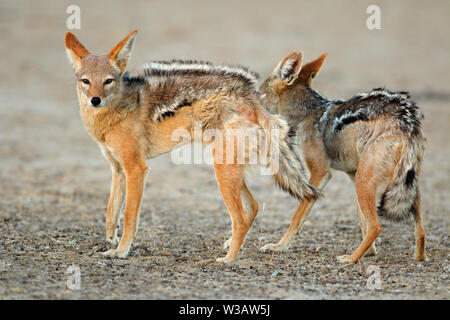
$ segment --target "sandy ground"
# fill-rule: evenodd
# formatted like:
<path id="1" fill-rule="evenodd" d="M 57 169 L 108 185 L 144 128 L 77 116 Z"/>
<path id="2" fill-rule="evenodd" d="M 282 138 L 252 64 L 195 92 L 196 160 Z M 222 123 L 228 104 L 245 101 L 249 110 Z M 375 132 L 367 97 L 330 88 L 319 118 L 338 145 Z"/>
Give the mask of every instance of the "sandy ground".
<path id="1" fill-rule="evenodd" d="M 326 189 L 326 198 L 319 201 L 300 235 L 296 237 L 288 251 L 281 253 L 260 253 L 257 248 L 281 238 L 297 205 L 296 201 L 275 188 L 271 180 L 256 173 L 249 178 L 249 186 L 260 204 L 261 209 L 237 261 L 229 265 L 217 264 L 214 259 L 225 254 L 220 247 L 230 234 L 230 221 L 216 184 L 212 167 L 205 165 L 173 165 L 168 155 L 148 161 L 152 169 L 147 178 L 139 228 L 129 259 L 108 261 L 99 254 L 107 249 L 104 239 L 104 223 L 110 176 L 109 166 L 83 129 L 78 113 L 73 75 L 65 55 L 63 44 L 69 1 L 1 1 L 0 8 L 1 56 L 0 69 L 0 298 L 7 299 L 129 299 L 212 299 L 323 299 L 448 299 L 450 266 L 449 181 L 450 136 L 449 22 L 450 2 L 443 0 L 430 3 L 419 1 L 379 1 L 382 11 L 382 30 L 369 31 L 365 25 L 368 1 L 273 1 L 181 2 L 164 1 L 154 2 L 80 2 L 83 29 L 74 31 L 89 49 L 98 53 L 106 52 L 134 28 L 140 29 L 130 67 L 135 67 L 151 59 L 194 58 L 248 65 L 265 77 L 282 57 L 294 49 L 304 50 L 307 60 L 329 51 L 329 57 L 314 86 L 332 98 L 347 97 L 361 90 L 382 86 L 412 92 L 425 114 L 424 129 L 429 142 L 422 175 L 422 208 L 427 235 L 428 262 L 414 262 L 414 223 L 399 224 L 383 223 L 383 230 L 377 242 L 379 255 L 363 259 L 358 265 L 345 266 L 335 262 L 335 256 L 352 252 L 360 242 L 360 232 L 354 207 L 354 190 L 346 175 L 336 172 Z M 81 273 L 81 290 L 67 290 L 67 267 L 77 265 Z M 370 275 L 366 272 L 371 264 L 380 268 L 381 290 L 370 290 L 366 285 Z"/>

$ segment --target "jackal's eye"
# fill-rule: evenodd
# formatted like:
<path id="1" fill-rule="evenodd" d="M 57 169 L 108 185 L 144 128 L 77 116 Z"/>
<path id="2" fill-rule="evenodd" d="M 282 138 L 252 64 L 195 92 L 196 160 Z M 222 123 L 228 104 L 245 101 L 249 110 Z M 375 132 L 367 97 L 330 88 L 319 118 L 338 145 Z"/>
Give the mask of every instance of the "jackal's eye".
<path id="1" fill-rule="evenodd" d="M 106 79 L 104 83 L 106 85 L 111 84 L 113 81 L 113 79 Z"/>
<path id="2" fill-rule="evenodd" d="M 85 78 L 84 78 L 80 80 L 82 81 L 82 82 L 87 85 L 90 84 L 89 80 Z"/>

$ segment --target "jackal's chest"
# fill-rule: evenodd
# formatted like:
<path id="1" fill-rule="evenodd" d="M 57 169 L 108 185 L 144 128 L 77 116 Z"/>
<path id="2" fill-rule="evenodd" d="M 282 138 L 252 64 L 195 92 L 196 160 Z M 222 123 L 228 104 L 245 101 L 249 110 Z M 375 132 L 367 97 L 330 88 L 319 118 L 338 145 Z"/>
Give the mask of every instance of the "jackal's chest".
<path id="1" fill-rule="evenodd" d="M 100 143 L 104 141 L 104 130 L 100 130 L 100 129 L 97 122 L 94 117 L 92 117 L 89 113 L 85 112 L 84 113 L 82 109 L 81 114 L 81 119 L 85 129 L 89 135 L 90 135 L 93 140 Z"/>
<path id="2" fill-rule="evenodd" d="M 91 137 L 94 141 L 102 143 L 105 141 L 105 137 L 120 121 L 119 115 L 115 113 L 112 109 L 107 107 L 97 108 L 92 107 L 84 105 L 80 105 L 80 113 L 83 124 L 86 130 Z"/>

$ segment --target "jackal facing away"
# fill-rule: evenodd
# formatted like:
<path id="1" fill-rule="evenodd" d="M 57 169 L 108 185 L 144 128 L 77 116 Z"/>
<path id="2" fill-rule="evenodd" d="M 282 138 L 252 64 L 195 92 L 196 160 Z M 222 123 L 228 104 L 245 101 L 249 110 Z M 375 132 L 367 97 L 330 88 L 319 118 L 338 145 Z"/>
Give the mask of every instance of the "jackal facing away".
<path id="1" fill-rule="evenodd" d="M 111 166 L 112 172 L 111 190 L 106 219 L 106 240 L 114 245 L 118 242 L 117 229 L 120 212 L 125 199 L 123 234 L 117 248 L 106 251 L 105 255 L 115 257 L 126 257 L 136 231 L 145 177 L 147 171 L 146 160 L 168 152 L 180 144 L 172 139 L 173 130 L 183 129 L 192 134 L 194 122 L 200 122 L 202 128 L 219 130 L 225 139 L 229 131 L 236 129 L 259 129 L 265 133 L 264 142 L 271 151 L 279 151 L 278 169 L 273 175 L 276 182 L 293 196 L 313 200 L 321 194 L 303 179 L 304 165 L 292 148 L 293 141 L 288 137 L 289 130 L 286 123 L 276 116 L 267 114 L 259 104 L 256 87 L 256 75 L 243 67 L 217 66 L 204 62 L 172 60 L 151 63 L 137 74 L 124 72 L 132 50 L 136 32 L 135 30 L 107 54 L 98 56 L 91 54 L 70 32 L 65 35 L 65 46 L 78 81 L 77 90 L 82 120 L 87 131 L 98 144 Z M 217 139 L 206 142 L 212 145 L 215 172 L 217 181 L 232 221 L 232 238 L 226 243 L 229 248 L 226 256 L 217 261 L 229 262 L 235 259 L 259 208 L 244 181 L 245 164 L 222 160 L 226 152 L 215 152 L 223 144 Z M 271 129 L 279 130 L 278 143 L 269 138 Z M 231 146 L 234 156 L 238 147 L 236 141 Z"/>
<path id="2" fill-rule="evenodd" d="M 314 61 L 303 65 L 303 53 L 294 51 L 282 60 L 260 87 L 262 105 L 272 113 L 282 115 L 295 130 L 292 134 L 296 136 L 310 173 L 309 183 L 322 189 L 331 177 L 330 168 L 345 172 L 355 184 L 357 212 L 363 236 L 363 241 L 353 254 L 337 257 L 340 262 L 356 263 L 364 254 L 376 254 L 374 241 L 381 231 L 381 227 L 378 216 L 382 216 L 394 221 L 400 221 L 412 216 L 415 220 L 416 228 L 416 259 L 421 261 L 426 259 L 425 248 L 425 235 L 420 212 L 419 175 L 425 142 L 421 127 L 422 113 L 406 92 L 393 92 L 380 88 L 357 95 L 348 100 L 329 100 L 310 87 L 312 79 L 317 75 L 327 55 L 326 53 Z M 301 228 L 315 201 L 303 198 L 287 231 L 278 243 L 265 245 L 261 250 L 281 250 L 287 247 L 290 241 Z"/>

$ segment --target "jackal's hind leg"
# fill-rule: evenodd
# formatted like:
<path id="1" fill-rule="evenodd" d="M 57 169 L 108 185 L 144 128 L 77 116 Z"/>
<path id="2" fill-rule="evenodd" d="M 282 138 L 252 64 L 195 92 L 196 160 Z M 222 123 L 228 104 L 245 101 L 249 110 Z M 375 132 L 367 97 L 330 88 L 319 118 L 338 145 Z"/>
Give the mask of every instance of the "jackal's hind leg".
<path id="1" fill-rule="evenodd" d="M 242 203 L 241 194 L 242 190 L 246 190 L 248 192 L 244 186 L 244 169 L 242 165 L 236 164 L 222 164 L 214 163 L 216 178 L 225 203 L 231 217 L 232 223 L 232 236 L 226 256 L 222 258 L 218 258 L 217 261 L 226 263 L 234 261 L 237 257 L 241 246 L 256 214 L 256 211 L 252 212 L 250 216 L 247 216 Z"/>
<path id="2" fill-rule="evenodd" d="M 414 205 L 415 213 L 415 232 L 416 246 L 415 259 L 418 261 L 425 261 L 427 260 L 427 256 L 425 250 L 425 231 L 422 222 L 420 208 L 421 201 L 420 200 L 420 195 L 418 191 L 417 193 L 417 197 Z"/>
<path id="3" fill-rule="evenodd" d="M 362 234 L 363 240 L 367 233 L 367 225 L 365 221 L 364 215 L 363 215 L 359 206 L 358 200 L 356 198 L 356 209 L 360 226 Z M 374 241 L 371 246 L 366 252 L 364 256 L 375 256 L 377 252 L 376 249 L 375 245 L 375 241 Z"/>
<path id="4" fill-rule="evenodd" d="M 370 248 L 381 231 L 381 225 L 378 217 L 376 205 L 376 192 L 377 188 L 376 183 L 377 179 L 373 176 L 376 172 L 374 162 L 376 160 L 369 155 L 365 157 L 360 158 L 360 165 L 356 174 L 355 183 L 358 202 L 360 207 L 365 224 L 362 229 L 366 231 L 363 240 L 358 248 L 350 255 L 345 255 L 337 257 L 338 261 L 345 263 L 355 263 L 359 261 Z"/>
<path id="5" fill-rule="evenodd" d="M 251 225 L 253 223 L 254 219 L 255 218 L 258 211 L 258 204 L 256 200 L 255 200 L 249 190 L 244 181 L 241 191 L 241 198 L 244 210 L 247 218 Z M 224 250 L 227 250 L 230 246 L 232 238 L 231 237 L 225 241 L 223 245 Z"/>
<path id="6" fill-rule="evenodd" d="M 358 201 L 357 196 L 355 199 L 356 209 L 356 211 L 358 218 L 359 223 L 362 234 L 363 240 L 367 232 L 367 227 L 364 216 L 361 211 Z M 364 255 L 367 256 L 374 256 L 376 255 L 376 251 L 375 242 L 374 242 Z M 354 184 L 355 182 L 355 175 L 353 172 L 352 174 L 348 174 L 348 175 Z"/>

